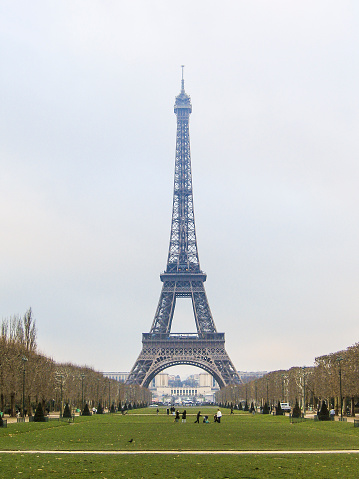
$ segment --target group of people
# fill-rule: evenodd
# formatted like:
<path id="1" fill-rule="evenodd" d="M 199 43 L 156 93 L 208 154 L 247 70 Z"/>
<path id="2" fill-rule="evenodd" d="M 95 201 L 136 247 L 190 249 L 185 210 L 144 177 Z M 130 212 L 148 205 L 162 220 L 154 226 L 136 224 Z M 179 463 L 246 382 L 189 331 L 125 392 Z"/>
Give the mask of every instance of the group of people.
<path id="1" fill-rule="evenodd" d="M 184 409 L 182 413 L 177 409 L 176 411 L 175 407 L 170 407 L 172 408 L 167 408 L 167 415 L 171 414 L 174 415 L 174 422 L 178 422 L 180 421 L 182 415 L 182 423 L 186 423 L 186 419 L 187 413 Z M 220 423 L 221 421 L 222 413 L 219 408 L 216 413 L 215 415 L 214 413 L 214 422 Z M 201 413 L 199 410 L 196 416 L 195 424 L 200 422 Z M 203 423 L 209 423 L 209 419 L 208 415 L 204 415 L 203 418 Z M 157 408 L 157 416 L 159 412 Z"/>
<path id="2" fill-rule="evenodd" d="M 219 408 L 214 416 L 214 422 L 216 422 L 220 423 L 221 421 L 222 414 Z M 199 411 L 197 414 L 196 418 L 195 423 L 199 423 L 199 420 L 201 416 L 201 412 Z M 203 418 L 203 423 L 209 423 L 208 416 L 209 415 L 204 415 Z"/>
<path id="3" fill-rule="evenodd" d="M 179 422 L 180 417 L 180 413 L 179 410 L 176 410 L 175 417 L 175 422 Z M 182 423 L 186 423 L 186 411 L 185 409 L 182 413 Z"/>

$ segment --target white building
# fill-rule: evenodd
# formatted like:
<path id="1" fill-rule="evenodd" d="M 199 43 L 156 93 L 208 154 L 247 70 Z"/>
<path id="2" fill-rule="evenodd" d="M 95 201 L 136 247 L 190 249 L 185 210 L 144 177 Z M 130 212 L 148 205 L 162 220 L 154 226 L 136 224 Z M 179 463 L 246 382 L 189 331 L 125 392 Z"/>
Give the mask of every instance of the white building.
<path id="1" fill-rule="evenodd" d="M 169 384 L 169 378 L 172 377 L 165 373 L 160 373 L 154 378 L 149 387 L 153 396 L 153 402 L 176 403 L 184 403 L 193 404 L 205 402 L 214 402 L 214 394 L 219 390 L 219 386 L 210 374 L 206 373 L 202 373 L 188 377 L 187 382 L 191 382 L 192 386 L 186 385 L 186 381 L 183 381 L 184 385 L 182 386 L 178 386 Z M 189 378 L 192 381 L 188 381 Z"/>
<path id="2" fill-rule="evenodd" d="M 127 379 L 129 375 L 129 372 L 102 372 L 103 376 L 107 378 L 121 382 L 126 382 Z"/>

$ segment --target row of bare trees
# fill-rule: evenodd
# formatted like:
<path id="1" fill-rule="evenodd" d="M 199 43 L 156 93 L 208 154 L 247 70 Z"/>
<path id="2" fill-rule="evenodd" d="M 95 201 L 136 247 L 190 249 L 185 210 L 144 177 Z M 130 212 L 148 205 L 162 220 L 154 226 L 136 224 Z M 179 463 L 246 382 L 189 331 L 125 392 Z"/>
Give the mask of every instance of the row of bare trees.
<path id="1" fill-rule="evenodd" d="M 315 409 L 319 408 L 323 400 L 330 406 L 334 407 L 337 413 L 355 415 L 355 408 L 359 400 L 359 342 L 345 350 L 316 358 L 314 367 L 293 367 L 288 370 L 280 370 L 271 372 L 262 377 L 240 385 L 230 385 L 217 392 L 216 399 L 218 403 L 234 406 L 246 402 L 249 406 L 252 402 L 257 407 L 263 406 L 266 402 L 269 406 L 276 406 L 278 402 L 288 402 L 293 406 L 297 400 L 303 411 L 303 406 Z"/>
<path id="2" fill-rule="evenodd" d="M 71 407 L 82 410 L 85 404 L 95 408 L 100 402 L 101 406 L 109 409 L 112 405 L 126 407 L 131 407 L 151 403 L 151 394 L 148 389 L 133 385 L 129 386 L 119 382 L 105 377 L 100 373 L 88 367 L 81 367 L 71 364 L 60 364 L 36 351 L 36 324 L 30 307 L 23 317 L 15 316 L 2 320 L 0 336 L 0 411 L 16 416 L 16 411 L 26 411 L 28 415 L 33 415 L 33 410 L 40 401 L 44 409 L 50 411 L 63 409 L 64 404 L 68 403 Z"/>

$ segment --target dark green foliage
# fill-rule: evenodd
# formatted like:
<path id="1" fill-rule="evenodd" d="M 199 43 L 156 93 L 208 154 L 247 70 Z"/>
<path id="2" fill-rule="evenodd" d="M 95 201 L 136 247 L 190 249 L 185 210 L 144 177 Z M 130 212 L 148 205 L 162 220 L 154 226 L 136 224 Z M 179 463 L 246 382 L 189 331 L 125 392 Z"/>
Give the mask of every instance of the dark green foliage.
<path id="1" fill-rule="evenodd" d="M 68 403 L 66 403 L 63 414 L 64 419 L 65 418 L 70 418 L 72 417 L 71 412 L 71 410 Z"/>
<path id="2" fill-rule="evenodd" d="M 128 406 L 126 401 L 123 408 L 124 411 L 127 411 L 128 410 Z"/>
<path id="3" fill-rule="evenodd" d="M 278 401 L 278 404 L 276 408 L 276 415 L 283 415 L 283 411 L 281 407 L 280 401 Z"/>
<path id="4" fill-rule="evenodd" d="M 103 408 L 101 404 L 102 403 L 99 403 L 97 409 L 97 414 L 103 414 Z"/>
<path id="5" fill-rule="evenodd" d="M 122 410 L 122 406 L 121 401 L 120 399 L 118 406 L 118 411 L 121 411 Z"/>
<path id="6" fill-rule="evenodd" d="M 247 401 L 245 402 L 244 411 L 248 412 L 249 411 L 249 407 Z"/>
<path id="7" fill-rule="evenodd" d="M 328 421 L 330 420 L 330 416 L 328 408 L 325 401 L 323 401 L 322 404 L 321 408 L 319 412 L 318 419 L 321 421 Z"/>
<path id="8" fill-rule="evenodd" d="M 239 410 L 243 410 L 242 404 L 240 401 L 238 408 Z"/>
<path id="9" fill-rule="evenodd" d="M 82 413 L 82 416 L 91 416 L 91 414 L 87 403 L 86 402 L 84 409 Z"/>
<path id="10" fill-rule="evenodd" d="M 296 400 L 296 402 L 292 412 L 292 417 L 295 418 L 300 418 L 301 416 L 301 408 L 299 407 L 298 400 Z"/>
<path id="11" fill-rule="evenodd" d="M 115 409 L 114 404 L 112 404 L 110 410 L 111 413 L 115 413 Z"/>
<path id="12" fill-rule="evenodd" d="M 45 422 L 45 418 L 41 403 L 39 403 L 36 409 L 36 411 L 34 417 L 34 422 Z"/>
<path id="13" fill-rule="evenodd" d="M 3 427 L 3 420 L 1 414 L 0 415 L 0 427 Z"/>
<path id="14" fill-rule="evenodd" d="M 252 401 L 251 403 L 250 410 L 249 410 L 252 414 L 255 410 L 254 404 Z"/>
<path id="15" fill-rule="evenodd" d="M 131 410 L 132 408 L 132 406 L 131 401 L 128 405 L 128 410 Z"/>
<path id="16" fill-rule="evenodd" d="M 269 414 L 270 412 L 267 402 L 266 401 L 263 407 L 262 412 L 264 414 Z"/>

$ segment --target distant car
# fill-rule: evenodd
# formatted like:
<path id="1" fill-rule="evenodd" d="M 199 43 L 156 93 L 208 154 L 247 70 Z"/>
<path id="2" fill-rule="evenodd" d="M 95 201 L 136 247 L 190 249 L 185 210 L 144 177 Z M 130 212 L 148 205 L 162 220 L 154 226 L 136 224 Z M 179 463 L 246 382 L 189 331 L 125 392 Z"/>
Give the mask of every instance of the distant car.
<path id="1" fill-rule="evenodd" d="M 289 403 L 280 403 L 281 409 L 284 411 L 289 412 L 291 411 L 291 407 L 290 407 Z"/>
<path id="2" fill-rule="evenodd" d="M 156 404 L 152 404 L 150 405 L 148 406 L 150 407 L 160 407 Z"/>

